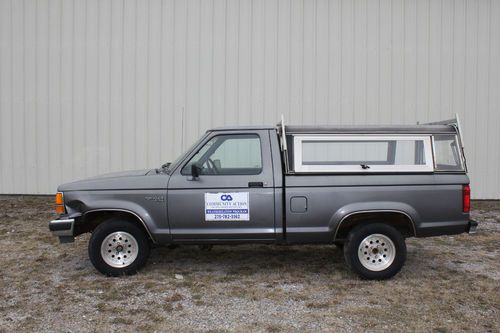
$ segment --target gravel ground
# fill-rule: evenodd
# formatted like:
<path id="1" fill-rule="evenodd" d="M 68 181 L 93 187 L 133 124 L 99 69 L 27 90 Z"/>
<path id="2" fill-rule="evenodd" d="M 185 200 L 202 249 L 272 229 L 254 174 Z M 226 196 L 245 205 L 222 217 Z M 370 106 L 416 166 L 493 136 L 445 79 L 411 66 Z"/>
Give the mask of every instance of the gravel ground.
<path id="1" fill-rule="evenodd" d="M 333 246 L 269 246 L 265 245 L 217 246 L 210 251 L 203 251 L 194 246 L 183 246 L 175 249 L 159 248 L 153 250 L 148 265 L 136 276 L 117 278 L 106 278 L 93 269 L 87 255 L 88 235 L 78 237 L 74 244 L 61 244 L 48 232 L 47 223 L 52 217 L 52 198 L 27 196 L 0 196 L 0 331 L 218 331 L 336 331 L 430 331 L 445 332 L 465 331 L 500 332 L 500 202 L 473 202 L 472 217 L 481 223 L 476 235 L 462 235 L 408 240 L 408 259 L 402 271 L 392 280 L 379 282 L 360 280 L 347 270 L 340 250 Z"/>

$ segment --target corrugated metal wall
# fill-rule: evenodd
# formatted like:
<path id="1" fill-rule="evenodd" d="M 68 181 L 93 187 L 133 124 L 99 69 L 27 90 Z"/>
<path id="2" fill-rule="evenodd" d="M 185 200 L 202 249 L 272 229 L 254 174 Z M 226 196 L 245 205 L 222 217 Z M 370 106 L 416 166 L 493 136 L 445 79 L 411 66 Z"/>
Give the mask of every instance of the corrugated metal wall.
<path id="1" fill-rule="evenodd" d="M 462 117 L 475 198 L 500 198 L 500 0 L 361 1 L 213 0 L 163 1 L 0 0 L 0 168 L 0 193 L 52 193 L 59 183 L 116 170 L 153 167 L 172 159 L 208 127 L 231 124 L 275 124 L 281 113 L 292 124 L 408 123 L 449 118 L 457 111 Z"/>

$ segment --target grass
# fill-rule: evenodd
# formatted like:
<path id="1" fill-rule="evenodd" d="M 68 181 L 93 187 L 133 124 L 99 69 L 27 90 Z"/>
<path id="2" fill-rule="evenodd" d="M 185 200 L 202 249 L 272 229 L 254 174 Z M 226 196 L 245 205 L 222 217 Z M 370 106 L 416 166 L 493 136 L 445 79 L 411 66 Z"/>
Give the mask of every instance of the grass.
<path id="1" fill-rule="evenodd" d="M 500 203 L 475 202 L 473 217 L 481 223 L 478 234 L 408 240 L 408 260 L 401 273 L 390 281 L 362 281 L 349 272 L 344 264 L 341 251 L 333 246 L 274 246 L 264 245 L 216 246 L 210 251 L 202 251 L 194 246 L 185 246 L 174 249 L 160 248 L 153 250 L 149 263 L 141 272 L 132 277 L 107 278 L 96 272 L 87 258 L 87 235 L 77 238 L 74 244 L 61 244 L 47 231 L 47 222 L 52 216 L 52 199 L 44 197 L 0 197 L 0 295 L 0 331 L 209 331 L 216 332 L 239 331 L 338 331 L 404 331 L 440 332 L 473 331 L 500 332 L 500 295 L 498 287 L 500 279 L 499 249 L 500 233 Z M 184 275 L 182 280 L 175 279 L 175 274 Z"/>

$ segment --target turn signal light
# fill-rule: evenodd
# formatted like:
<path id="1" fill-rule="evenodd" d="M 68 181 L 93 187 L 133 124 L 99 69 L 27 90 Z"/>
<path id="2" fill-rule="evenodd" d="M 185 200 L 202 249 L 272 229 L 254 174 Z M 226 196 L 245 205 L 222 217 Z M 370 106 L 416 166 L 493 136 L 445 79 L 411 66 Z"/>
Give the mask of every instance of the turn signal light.
<path id="1" fill-rule="evenodd" d="M 463 212 L 465 213 L 469 213 L 470 211 L 470 186 L 468 185 L 463 185 Z"/>
<path id="2" fill-rule="evenodd" d="M 55 200 L 56 205 L 55 209 L 56 213 L 61 214 L 65 213 L 64 201 L 62 192 L 58 192 L 56 195 Z"/>

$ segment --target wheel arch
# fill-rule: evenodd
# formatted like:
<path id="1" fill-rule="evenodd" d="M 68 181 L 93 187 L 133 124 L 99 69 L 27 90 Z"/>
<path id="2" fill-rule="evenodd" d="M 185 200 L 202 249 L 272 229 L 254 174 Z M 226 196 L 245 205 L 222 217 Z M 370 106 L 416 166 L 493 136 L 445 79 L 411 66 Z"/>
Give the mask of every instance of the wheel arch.
<path id="1" fill-rule="evenodd" d="M 140 216 L 140 215 L 130 210 L 125 209 L 109 208 L 100 208 L 98 209 L 93 209 L 85 212 L 82 216 L 80 222 L 75 225 L 75 236 L 83 233 L 90 232 L 96 228 L 99 225 L 107 220 L 115 217 L 118 218 L 122 218 L 135 224 L 142 230 L 144 231 L 150 240 L 154 243 L 157 243 L 144 220 Z"/>
<path id="2" fill-rule="evenodd" d="M 346 238 L 348 233 L 354 228 L 362 224 L 371 223 L 383 223 L 392 226 L 402 233 L 404 237 L 411 237 L 417 235 L 415 221 L 409 214 L 403 211 L 390 209 L 381 209 L 379 210 L 364 210 L 351 212 L 343 216 L 337 224 L 333 236 L 333 241 L 341 240 Z"/>

